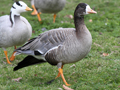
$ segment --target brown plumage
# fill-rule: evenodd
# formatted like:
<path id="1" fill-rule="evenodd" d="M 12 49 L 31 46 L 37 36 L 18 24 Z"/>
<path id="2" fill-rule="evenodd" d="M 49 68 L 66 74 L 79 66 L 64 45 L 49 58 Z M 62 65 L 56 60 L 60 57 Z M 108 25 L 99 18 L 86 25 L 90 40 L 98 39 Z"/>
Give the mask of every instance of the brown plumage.
<path id="1" fill-rule="evenodd" d="M 73 63 L 78 61 L 85 57 L 89 52 L 91 48 L 92 40 L 92 39 L 91 35 L 89 31 L 84 23 L 84 15 L 91 13 L 98 13 L 94 11 L 88 5 L 84 3 L 80 3 L 76 8 L 74 13 L 74 17 L 75 29 L 73 28 L 65 28 L 53 29 L 49 31 L 45 32 L 41 34 L 37 37 L 31 40 L 23 46 L 15 50 L 17 53 L 21 53 L 29 55 L 14 68 L 14 71 L 19 69 L 27 66 L 25 64 L 29 65 L 25 62 L 28 61 L 30 66 L 34 60 L 39 61 L 39 63 L 44 61 L 49 63 L 52 65 L 57 65 L 59 72 L 56 78 L 60 76 L 60 74 L 65 84 L 69 86 L 69 85 L 66 81 L 63 75 L 63 73 L 62 69 L 64 64 Z M 33 58 L 32 59 L 28 60 L 29 57 Z M 23 65 L 25 66 L 21 67 L 21 65 Z M 38 62 L 36 62 L 37 65 Z M 35 65 L 35 62 L 34 63 Z"/>

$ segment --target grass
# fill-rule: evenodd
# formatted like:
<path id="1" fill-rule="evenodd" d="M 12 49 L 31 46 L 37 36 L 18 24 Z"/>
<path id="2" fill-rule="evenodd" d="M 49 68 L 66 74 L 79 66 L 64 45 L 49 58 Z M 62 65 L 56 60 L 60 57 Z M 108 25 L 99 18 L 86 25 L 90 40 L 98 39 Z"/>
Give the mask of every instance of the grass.
<path id="1" fill-rule="evenodd" d="M 120 88 L 120 17 L 119 19 L 120 13 L 120 1 L 118 0 L 67 0 L 65 8 L 60 12 L 57 14 L 56 23 L 52 23 L 53 17 L 52 19 L 53 15 L 49 14 L 41 14 L 42 21 L 41 25 L 37 20 L 37 16 L 31 16 L 30 14 L 31 12 L 22 13 L 21 15 L 27 18 L 31 25 L 32 25 L 33 31 L 32 38 L 38 35 L 43 32 L 41 28 L 46 28 L 47 30 L 55 28 L 63 27 L 67 28 L 70 27 L 74 28 L 73 20 L 65 16 L 68 15 L 73 15 L 74 11 L 75 8 L 78 3 L 83 2 L 87 3 L 94 9 L 98 12 L 96 15 L 86 15 L 85 18 L 85 22 L 92 35 L 93 41 L 92 47 L 90 53 L 82 60 L 73 64 L 68 64 L 64 66 L 64 70 L 63 70 L 65 78 L 66 78 L 67 82 L 71 84 L 70 88 L 72 88 L 75 90 L 119 90 Z M 0 49 L 0 59 L 1 57 L 0 64 L 0 90 L 59 90 L 59 87 L 63 89 L 62 85 L 64 84 L 61 78 L 56 79 L 51 85 L 44 84 L 48 81 L 56 77 L 57 73 L 58 72 L 57 67 L 52 66 L 47 63 L 24 68 L 18 71 L 14 72 L 13 73 L 13 69 L 17 64 L 19 62 L 26 56 L 24 55 L 18 55 L 15 60 L 15 61 L 12 62 L 12 65 L 8 65 L 6 62 L 5 56 L 2 49 Z M 7 14 L 9 14 L 9 11 L 14 1 L 10 0 L 1 0 L 0 3 L 0 16 Z M 7 49 L 9 53 L 8 54 L 9 58 L 10 57 L 13 51 L 13 47 Z M 11 80 L 19 77 L 23 78 L 18 82 Z M 30 0 L 22 0 L 25 2 L 30 6 Z M 104 56 L 101 54 L 106 53 L 110 54 L 108 56 Z M 92 19 L 92 22 L 89 22 L 90 19 Z M 70 66 L 75 65 L 72 67 Z"/>

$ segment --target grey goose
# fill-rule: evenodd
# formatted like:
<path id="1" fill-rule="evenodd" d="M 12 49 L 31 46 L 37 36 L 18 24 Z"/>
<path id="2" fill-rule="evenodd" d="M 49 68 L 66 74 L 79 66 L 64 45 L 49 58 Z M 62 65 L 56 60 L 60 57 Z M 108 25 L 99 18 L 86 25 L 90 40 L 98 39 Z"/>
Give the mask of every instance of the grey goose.
<path id="1" fill-rule="evenodd" d="M 41 21 L 40 14 L 43 13 L 53 13 L 54 14 L 53 19 L 54 17 L 53 22 L 55 22 L 56 16 L 56 14 L 64 8 L 66 1 L 67 0 L 31 0 L 32 9 L 33 7 L 34 11 L 30 14 L 35 15 L 37 15 L 39 21 Z"/>
<path id="2" fill-rule="evenodd" d="M 15 71 L 21 68 L 32 65 L 37 64 L 43 63 L 44 62 L 48 62 L 49 64 L 57 66 L 59 72 L 56 78 L 55 79 L 61 75 L 62 78 L 64 83 L 68 86 L 71 85 L 66 82 L 66 81 L 63 74 L 63 65 L 66 64 L 73 63 L 78 61 L 84 58 L 89 52 L 91 48 L 92 40 L 92 39 L 91 35 L 89 31 L 84 23 L 84 15 L 93 13 L 97 13 L 97 12 L 91 9 L 89 5 L 84 3 L 79 3 L 81 4 L 78 4 L 75 10 L 74 15 L 74 19 L 75 29 L 73 28 L 65 28 L 53 29 L 49 31 L 47 31 L 39 35 L 39 36 L 32 39 L 22 46 L 15 50 L 16 54 L 17 55 L 22 53 L 27 55 L 29 55 L 22 60 L 24 61 L 19 62 L 17 66 L 14 68 L 14 72 Z"/>
<path id="3" fill-rule="evenodd" d="M 6 48 L 9 47 L 15 46 L 16 49 L 16 46 L 24 44 L 31 36 L 32 34 L 32 28 L 30 24 L 27 20 L 27 19 L 21 16 L 20 17 L 20 13 L 28 11 L 32 11 L 32 9 L 28 7 L 25 3 L 21 1 L 19 1 L 15 2 L 12 6 L 10 11 L 10 15 L 5 15 L 0 17 L 0 48 L 3 48 L 4 52 L 5 55 L 8 63 L 11 64 L 7 55 L 7 51 Z M 14 54 L 13 52 L 11 59 L 10 57 L 11 61 L 14 60 L 15 57 Z"/>

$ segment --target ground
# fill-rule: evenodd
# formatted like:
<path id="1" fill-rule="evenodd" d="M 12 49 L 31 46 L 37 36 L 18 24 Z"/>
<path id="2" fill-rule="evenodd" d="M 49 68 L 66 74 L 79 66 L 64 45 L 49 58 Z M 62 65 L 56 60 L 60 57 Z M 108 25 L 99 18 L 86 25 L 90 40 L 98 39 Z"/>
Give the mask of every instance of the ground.
<path id="1" fill-rule="evenodd" d="M 57 15 L 56 21 L 57 22 L 53 23 L 53 14 L 41 14 L 42 22 L 42 23 L 38 22 L 37 17 L 38 16 L 33 16 L 30 14 L 31 12 L 22 13 L 21 15 L 25 17 L 30 23 L 32 25 L 33 31 L 32 38 L 38 35 L 46 30 L 48 30 L 61 27 L 66 28 L 74 28 L 74 22 L 72 17 L 75 9 L 78 3 L 83 2 L 88 4 L 92 7 L 91 8 L 98 12 L 97 13 L 97 14 L 90 15 L 86 15 L 85 18 L 85 23 L 87 27 L 90 31 L 91 32 L 93 41 L 91 50 L 90 52 L 85 58 L 78 62 L 72 64 L 68 64 L 64 66 L 63 72 L 67 82 L 72 85 L 69 87 L 75 90 L 119 90 L 120 88 L 120 17 L 120 1 L 118 0 L 67 0 L 65 8 L 60 12 Z M 18 55 L 12 63 L 11 65 L 7 64 L 6 61 L 5 56 L 2 49 L 0 49 L 0 81 L 0 90 L 54 90 L 58 90 L 62 89 L 64 90 L 62 86 L 64 84 L 61 78 L 58 78 L 53 82 L 49 85 L 45 83 L 55 78 L 57 75 L 58 71 L 57 67 L 52 66 L 47 63 L 28 67 L 21 69 L 18 71 L 14 72 L 13 69 L 17 64 L 19 62 L 26 56 L 24 55 Z M 10 13 L 10 9 L 13 3 L 13 0 L 1 0 L 0 3 L 0 16 L 5 15 Z M 7 48 L 8 52 L 8 56 L 10 57 L 13 51 L 13 47 Z M 30 0 L 22 0 L 30 7 L 31 7 Z M 17 81 L 13 80 L 15 79 L 19 80 Z"/>

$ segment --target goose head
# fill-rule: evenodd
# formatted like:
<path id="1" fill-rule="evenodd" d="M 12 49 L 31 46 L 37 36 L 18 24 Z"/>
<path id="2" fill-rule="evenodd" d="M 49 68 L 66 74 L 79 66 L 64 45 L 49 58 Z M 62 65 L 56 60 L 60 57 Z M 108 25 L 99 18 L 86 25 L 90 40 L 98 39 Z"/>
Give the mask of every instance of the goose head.
<path id="1" fill-rule="evenodd" d="M 33 10 L 26 5 L 28 4 L 26 4 L 22 1 L 19 1 L 15 2 L 11 8 L 10 13 L 10 19 L 12 27 L 15 25 L 14 16 L 21 16 L 19 15 L 23 12 L 29 11 L 31 11 Z"/>
<path id="2" fill-rule="evenodd" d="M 97 12 L 91 9 L 89 5 L 85 3 L 79 3 L 76 8 L 74 14 L 74 22 L 76 30 L 77 31 L 79 31 L 81 27 L 81 25 L 85 25 L 84 22 L 84 15 L 90 14 L 94 13 L 92 14 L 96 14 Z"/>
<path id="3" fill-rule="evenodd" d="M 78 16 L 78 17 L 86 15 L 86 14 L 90 14 L 95 13 L 96 15 L 97 12 L 91 9 L 89 5 L 85 3 L 82 3 L 78 4 L 78 5 L 75 10 L 74 15 L 74 16 Z"/>
<path id="4" fill-rule="evenodd" d="M 18 1 L 16 2 L 15 2 L 11 8 L 11 12 L 15 14 L 16 15 L 20 15 L 20 13 L 28 11 L 32 11 L 33 10 L 26 5 L 28 4 L 26 4 L 22 1 Z"/>

